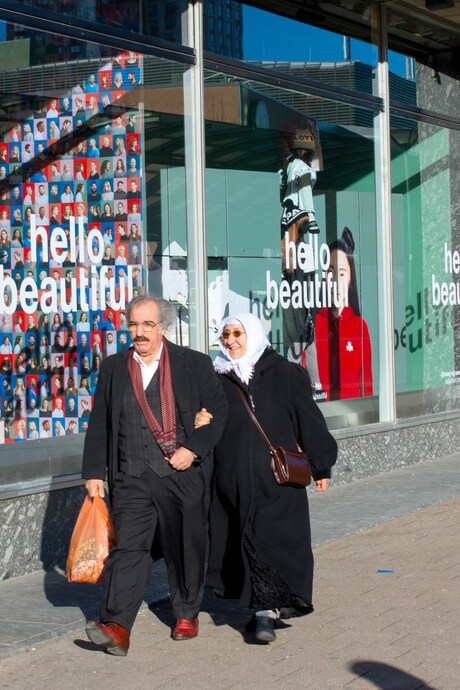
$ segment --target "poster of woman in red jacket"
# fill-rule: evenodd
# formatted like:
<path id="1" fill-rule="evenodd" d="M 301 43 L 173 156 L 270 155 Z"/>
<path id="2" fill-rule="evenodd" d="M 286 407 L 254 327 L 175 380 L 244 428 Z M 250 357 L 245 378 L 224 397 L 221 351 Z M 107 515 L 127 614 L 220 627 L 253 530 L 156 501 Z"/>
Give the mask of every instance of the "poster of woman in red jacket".
<path id="1" fill-rule="evenodd" d="M 345 226 L 341 237 L 330 244 L 330 264 L 326 278 L 337 283 L 339 299 L 330 307 L 322 307 L 317 313 L 315 321 L 315 337 L 320 381 L 327 400 L 348 399 L 373 395 L 372 358 L 371 343 L 367 324 L 360 314 L 354 258 L 354 241 L 351 231 Z"/>

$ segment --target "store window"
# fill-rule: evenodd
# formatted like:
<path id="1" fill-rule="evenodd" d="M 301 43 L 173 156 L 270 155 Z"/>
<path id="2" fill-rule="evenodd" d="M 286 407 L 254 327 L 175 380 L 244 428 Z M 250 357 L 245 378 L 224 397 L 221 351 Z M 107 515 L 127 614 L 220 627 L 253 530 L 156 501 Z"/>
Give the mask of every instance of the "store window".
<path id="1" fill-rule="evenodd" d="M 450 27 L 440 14 L 432 14 L 428 20 L 402 8 L 388 6 L 389 45 L 395 46 L 407 36 L 413 37 L 414 57 L 395 52 L 389 53 L 390 81 L 390 96 L 393 106 L 391 121 L 391 168 L 394 283 L 394 337 L 396 372 L 397 417 L 404 418 L 459 409 L 458 392 L 460 372 L 459 325 L 460 320 L 459 247 L 460 241 L 457 216 L 459 158 L 460 154 L 459 87 L 460 70 L 457 55 L 457 36 L 454 25 Z M 405 104 L 422 110 L 417 119 L 404 111 Z M 406 77 L 404 81 L 393 76 L 398 66 L 405 65 Z"/>
<path id="2" fill-rule="evenodd" d="M 186 284 L 185 158 L 183 65 L 122 50 L 108 57 L 103 47 L 83 44 L 80 49 L 95 56 L 91 59 L 54 63 L 37 70 L 21 43 L 6 41 L 0 48 L 10 51 L 12 68 L 0 73 L 0 106 L 3 114 L 0 135 L 0 346 L 1 444 L 78 434 L 86 430 L 102 359 L 130 346 L 125 309 L 130 298 L 146 290 L 169 299 L 172 293 L 171 280 L 178 277 Z M 169 335 L 173 340 L 186 341 L 189 330 L 182 323 Z"/>
<path id="3" fill-rule="evenodd" d="M 460 380 L 459 320 L 460 290 L 459 274 L 460 266 L 458 224 L 456 220 L 456 200 L 458 196 L 458 170 L 460 150 L 460 132 L 417 121 L 400 119 L 391 127 L 392 165 L 391 170 L 395 300 L 394 304 L 397 405 L 398 418 L 458 409 L 458 387 Z"/>
<path id="4" fill-rule="evenodd" d="M 368 118 L 369 128 L 348 127 L 309 115 L 309 94 L 291 92 L 249 80 L 241 81 L 207 71 L 205 78 L 206 142 L 206 185 L 209 297 L 209 337 L 212 356 L 218 351 L 217 333 L 221 318 L 234 312 L 250 311 L 261 318 L 274 349 L 309 370 L 314 396 L 322 406 L 332 429 L 378 421 L 378 365 L 377 272 L 373 113 L 356 111 L 356 117 Z M 334 112 L 334 103 L 328 99 L 317 99 L 317 112 Z M 304 104 L 301 110 L 292 108 L 293 98 Z"/>

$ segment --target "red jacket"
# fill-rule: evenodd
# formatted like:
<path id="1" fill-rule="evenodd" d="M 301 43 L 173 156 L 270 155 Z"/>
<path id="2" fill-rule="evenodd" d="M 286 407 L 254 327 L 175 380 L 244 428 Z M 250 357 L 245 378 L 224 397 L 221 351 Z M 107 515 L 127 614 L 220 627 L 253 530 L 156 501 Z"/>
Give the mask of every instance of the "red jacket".
<path id="1" fill-rule="evenodd" d="M 335 317 L 331 309 L 324 307 L 317 313 L 315 321 L 315 337 L 320 381 L 323 389 L 327 395 L 327 400 L 354 398 L 373 395 L 372 360 L 371 344 L 367 324 L 360 316 L 356 316 L 351 307 L 345 307 L 339 317 Z"/>

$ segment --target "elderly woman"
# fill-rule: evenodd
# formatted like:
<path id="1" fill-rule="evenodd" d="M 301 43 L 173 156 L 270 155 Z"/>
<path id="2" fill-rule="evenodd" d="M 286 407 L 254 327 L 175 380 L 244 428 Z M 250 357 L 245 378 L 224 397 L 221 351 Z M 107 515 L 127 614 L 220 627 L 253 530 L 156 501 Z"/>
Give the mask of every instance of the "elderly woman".
<path id="1" fill-rule="evenodd" d="M 225 392 L 229 406 L 229 416 L 225 431 L 215 450 L 215 470 L 212 489 L 210 520 L 210 553 L 207 580 L 217 596 L 239 597 L 241 605 L 255 609 L 255 615 L 246 627 L 249 632 L 254 632 L 257 643 L 269 643 L 276 639 L 274 628 L 276 618 L 303 615 L 312 612 L 313 557 L 312 553 L 307 492 L 302 486 L 281 486 L 276 483 L 271 468 L 271 456 L 266 445 L 238 394 L 238 389 L 243 393 L 273 446 L 295 449 L 297 443 L 310 460 L 313 478 L 318 491 L 325 491 L 337 453 L 337 445 L 327 428 L 323 417 L 312 397 L 312 388 L 306 371 L 277 354 L 270 346 L 261 322 L 254 315 L 241 313 L 225 318 L 219 329 L 220 352 L 214 363 Z M 213 420 L 203 409 L 196 417 L 197 426 Z"/>

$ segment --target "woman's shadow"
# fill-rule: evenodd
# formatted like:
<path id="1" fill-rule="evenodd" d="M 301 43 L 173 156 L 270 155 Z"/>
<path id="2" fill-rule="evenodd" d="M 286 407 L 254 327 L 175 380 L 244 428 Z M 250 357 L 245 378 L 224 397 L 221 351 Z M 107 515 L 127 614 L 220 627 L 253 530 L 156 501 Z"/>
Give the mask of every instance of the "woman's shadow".
<path id="1" fill-rule="evenodd" d="M 380 690 L 439 690 L 434 686 L 427 683 L 420 678 L 406 672 L 391 665 L 381 662 L 366 660 L 360 660 L 349 664 L 349 669 L 358 675 L 357 676 Z"/>

